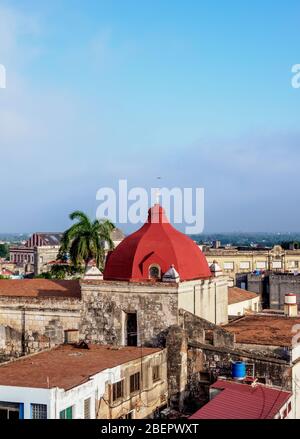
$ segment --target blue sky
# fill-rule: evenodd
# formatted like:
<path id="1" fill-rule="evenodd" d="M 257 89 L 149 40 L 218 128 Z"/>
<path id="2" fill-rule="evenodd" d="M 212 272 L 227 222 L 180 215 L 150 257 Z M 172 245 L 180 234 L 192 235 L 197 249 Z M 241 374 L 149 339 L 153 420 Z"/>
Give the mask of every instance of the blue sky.
<path id="1" fill-rule="evenodd" d="M 0 64 L 5 65 L 7 73 L 7 89 L 0 89 L 0 139 L 2 196 L 1 201 L 0 232 L 47 230 L 61 230 L 69 226 L 68 213 L 75 209 L 82 209 L 94 217 L 97 205 L 96 190 L 103 186 L 116 186 L 119 178 L 127 178 L 129 185 L 148 188 L 157 184 L 155 176 L 162 176 L 163 185 L 170 187 L 205 187 L 205 231 L 300 231 L 299 174 L 300 144 L 300 89 L 291 88 L 292 66 L 300 62 L 300 1 L 192 1 L 162 0 L 144 1 L 122 0 L 90 1 L 0 1 Z"/>

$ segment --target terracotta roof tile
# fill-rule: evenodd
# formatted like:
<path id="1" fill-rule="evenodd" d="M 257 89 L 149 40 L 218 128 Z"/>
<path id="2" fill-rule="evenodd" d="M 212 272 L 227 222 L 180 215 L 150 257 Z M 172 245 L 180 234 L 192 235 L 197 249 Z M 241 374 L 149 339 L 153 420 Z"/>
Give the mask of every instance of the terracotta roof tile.
<path id="1" fill-rule="evenodd" d="M 235 287 L 229 287 L 228 290 L 228 305 L 244 301 L 253 299 L 258 297 L 258 294 L 242 289 Z"/>

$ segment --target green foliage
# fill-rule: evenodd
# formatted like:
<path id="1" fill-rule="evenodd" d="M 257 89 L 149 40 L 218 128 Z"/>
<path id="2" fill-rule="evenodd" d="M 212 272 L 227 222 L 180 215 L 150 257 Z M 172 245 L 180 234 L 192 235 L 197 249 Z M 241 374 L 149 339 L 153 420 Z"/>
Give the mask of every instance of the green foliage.
<path id="1" fill-rule="evenodd" d="M 0 244 L 0 258 L 5 258 L 6 260 L 9 256 L 9 248 L 8 244 Z"/>
<path id="2" fill-rule="evenodd" d="M 116 226 L 108 220 L 97 220 L 91 221 L 86 214 L 80 211 L 75 211 L 69 215 L 71 220 L 76 220 L 77 222 L 70 227 L 63 235 L 61 247 L 59 252 L 58 259 L 66 259 L 68 254 L 72 264 L 77 270 L 84 265 L 86 266 L 90 260 L 95 259 L 98 268 L 103 269 L 105 254 L 105 243 L 108 244 L 109 249 L 113 249 L 113 243 L 111 237 L 111 233 Z"/>
<path id="3" fill-rule="evenodd" d="M 83 269 L 81 267 L 77 267 L 70 265 L 66 265 L 56 264 L 58 265 L 53 265 L 50 272 L 52 277 L 53 278 L 60 279 L 64 279 L 70 277 L 74 277 L 78 276 L 79 278 L 82 273 L 83 273 Z"/>

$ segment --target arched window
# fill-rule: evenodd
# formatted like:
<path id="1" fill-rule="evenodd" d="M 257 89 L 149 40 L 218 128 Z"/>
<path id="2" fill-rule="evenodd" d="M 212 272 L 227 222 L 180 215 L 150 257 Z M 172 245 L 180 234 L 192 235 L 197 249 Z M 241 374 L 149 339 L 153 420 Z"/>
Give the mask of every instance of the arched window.
<path id="1" fill-rule="evenodd" d="M 151 265 L 149 268 L 149 278 L 152 279 L 159 279 L 161 276 L 161 270 L 159 266 L 160 265 Z"/>

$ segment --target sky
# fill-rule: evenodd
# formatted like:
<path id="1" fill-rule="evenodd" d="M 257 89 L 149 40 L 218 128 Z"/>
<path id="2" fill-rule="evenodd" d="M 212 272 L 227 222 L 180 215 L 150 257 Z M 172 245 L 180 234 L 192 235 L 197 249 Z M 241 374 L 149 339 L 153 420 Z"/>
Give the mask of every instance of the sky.
<path id="1" fill-rule="evenodd" d="M 256 231 L 300 231 L 299 175 L 300 151 L 300 90 L 291 87 L 292 65 L 300 63 L 300 4 L 298 0 L 243 0 L 211 1 L 201 0 L 86 0 L 51 0 L 0 0 L 0 63 L 6 68 L 6 89 L 0 89 L 0 169 L 1 187 L 0 232 L 60 231 L 69 226 L 68 214 L 77 208 L 94 217 L 99 203 L 96 199 L 97 190 L 102 187 L 117 188 L 119 179 L 127 179 L 129 187 L 155 187 L 158 183 L 156 176 L 162 177 L 159 184 L 168 187 L 202 187 L 205 192 L 205 232 Z M 133 225 L 125 224 L 121 228 L 130 232 Z"/>

